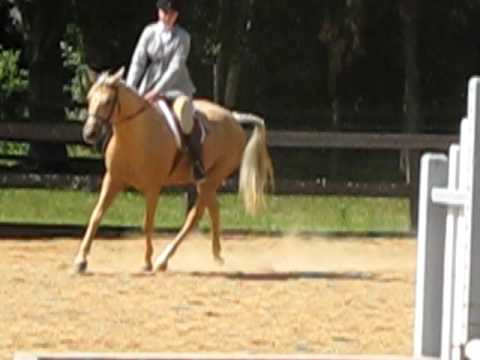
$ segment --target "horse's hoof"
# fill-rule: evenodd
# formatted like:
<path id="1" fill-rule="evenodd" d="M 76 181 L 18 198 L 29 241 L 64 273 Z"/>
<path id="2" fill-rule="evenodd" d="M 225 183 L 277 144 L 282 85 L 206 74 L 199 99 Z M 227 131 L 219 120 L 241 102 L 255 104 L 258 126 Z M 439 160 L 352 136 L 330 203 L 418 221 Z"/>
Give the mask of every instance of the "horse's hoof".
<path id="1" fill-rule="evenodd" d="M 223 266 L 225 263 L 224 259 L 221 256 L 217 255 L 218 256 L 214 256 L 214 259 L 217 264 L 221 266 Z"/>
<path id="2" fill-rule="evenodd" d="M 78 263 L 75 263 L 73 269 L 73 273 L 76 274 L 85 274 L 86 271 L 88 267 L 88 263 L 86 260 Z"/>
<path id="3" fill-rule="evenodd" d="M 153 271 L 153 267 L 152 264 L 146 264 L 141 268 L 141 272 L 145 273 L 149 273 Z"/>
<path id="4" fill-rule="evenodd" d="M 166 272 L 168 267 L 168 264 L 166 263 L 162 263 L 160 264 L 155 266 L 155 272 Z"/>

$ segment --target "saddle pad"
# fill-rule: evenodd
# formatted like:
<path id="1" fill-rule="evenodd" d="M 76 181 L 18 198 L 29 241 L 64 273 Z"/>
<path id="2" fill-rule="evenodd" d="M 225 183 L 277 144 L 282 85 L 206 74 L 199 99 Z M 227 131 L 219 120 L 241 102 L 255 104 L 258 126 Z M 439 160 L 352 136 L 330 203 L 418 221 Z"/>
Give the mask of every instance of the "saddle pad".
<path id="1" fill-rule="evenodd" d="M 164 117 L 174 137 L 178 149 L 182 149 L 182 137 L 181 132 L 176 121 L 175 120 L 175 116 L 170 108 L 164 100 L 161 100 L 156 103 L 156 105 L 160 111 L 164 114 Z"/>

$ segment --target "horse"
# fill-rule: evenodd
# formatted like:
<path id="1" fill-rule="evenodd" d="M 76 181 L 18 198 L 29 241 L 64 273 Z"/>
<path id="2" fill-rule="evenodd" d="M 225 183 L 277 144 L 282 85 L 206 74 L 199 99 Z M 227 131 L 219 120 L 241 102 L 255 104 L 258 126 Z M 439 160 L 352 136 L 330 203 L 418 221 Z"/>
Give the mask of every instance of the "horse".
<path id="1" fill-rule="evenodd" d="M 203 144 L 203 161 L 206 171 L 206 180 L 196 185 L 196 198 L 186 216 L 182 226 L 173 240 L 167 244 L 159 256 L 152 263 L 153 249 L 152 238 L 154 227 L 154 219 L 159 196 L 165 186 L 194 184 L 190 159 L 177 145 L 171 130 L 164 120 L 164 114 L 123 82 L 124 68 L 112 75 L 105 73 L 100 76 L 90 89 L 87 98 L 88 115 L 83 127 L 83 139 L 92 145 L 97 142 L 104 126 L 109 125 L 114 131 L 104 153 L 105 171 L 98 200 L 92 212 L 82 241 L 74 261 L 74 272 L 84 273 L 88 266 L 88 257 L 94 237 L 104 215 L 118 193 L 128 188 L 134 188 L 144 196 L 146 206 L 144 220 L 145 244 L 145 255 L 142 270 L 148 272 L 166 271 L 169 261 L 182 242 L 199 221 L 207 208 L 211 222 L 212 248 L 213 258 L 223 265 L 220 240 L 220 211 L 216 193 L 224 180 L 238 170 L 239 174 L 238 188 L 247 212 L 254 214 L 265 205 L 265 193 L 274 183 L 273 168 L 266 142 L 266 127 L 263 119 L 256 115 L 232 111 L 207 100 L 194 100 L 194 105 L 206 118 L 208 134 Z M 242 125 L 254 125 L 252 134 L 247 142 L 247 135 Z"/>

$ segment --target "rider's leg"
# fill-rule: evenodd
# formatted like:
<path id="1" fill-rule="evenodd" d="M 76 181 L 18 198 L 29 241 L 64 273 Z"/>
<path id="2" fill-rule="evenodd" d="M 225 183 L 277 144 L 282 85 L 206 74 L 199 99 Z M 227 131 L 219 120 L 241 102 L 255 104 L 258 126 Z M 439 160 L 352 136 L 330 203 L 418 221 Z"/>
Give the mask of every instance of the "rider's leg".
<path id="1" fill-rule="evenodd" d="M 174 111 L 178 117 L 185 137 L 186 146 L 189 154 L 192 160 L 193 170 L 193 177 L 196 182 L 202 182 L 205 178 L 205 172 L 202 160 L 202 147 L 200 143 L 200 139 L 198 139 L 192 135 L 194 124 L 193 120 L 194 112 L 194 108 L 192 100 L 186 96 L 181 96 L 175 99 L 173 106 Z"/>

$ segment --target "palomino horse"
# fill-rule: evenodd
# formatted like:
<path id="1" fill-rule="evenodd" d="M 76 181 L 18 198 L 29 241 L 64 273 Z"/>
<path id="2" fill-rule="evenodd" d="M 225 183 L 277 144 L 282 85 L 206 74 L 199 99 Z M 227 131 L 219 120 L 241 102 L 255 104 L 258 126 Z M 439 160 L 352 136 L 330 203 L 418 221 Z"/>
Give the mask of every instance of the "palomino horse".
<path id="1" fill-rule="evenodd" d="M 253 213 L 262 206 L 264 199 L 264 191 L 268 185 L 273 185 L 273 170 L 271 160 L 266 147 L 266 132 L 263 120 L 254 115 L 233 112 L 207 101 L 195 101 L 195 107 L 204 113 L 208 120 L 208 134 L 203 146 L 203 159 L 207 174 L 206 180 L 197 185 L 197 199 L 187 214 L 184 224 L 172 242 L 167 245 L 156 261 L 152 263 L 153 250 L 152 237 L 154 226 L 154 218 L 159 194 L 164 186 L 188 184 L 193 182 L 190 159 L 178 149 L 173 135 L 163 118 L 162 114 L 122 81 L 123 69 L 113 75 L 103 74 L 91 88 L 88 97 L 88 105 L 89 115 L 83 129 L 83 135 L 86 142 L 92 143 L 97 140 L 102 126 L 110 123 L 113 129 L 113 135 L 106 149 L 105 158 L 106 172 L 104 176 L 99 199 L 91 215 L 87 229 L 75 260 L 75 271 L 84 272 L 87 268 L 87 257 L 91 248 L 92 241 L 103 216 L 117 194 L 129 186 L 144 194 L 146 205 L 144 224 L 146 244 L 144 271 L 166 271 L 170 259 L 180 244 L 200 219 L 207 208 L 211 219 L 213 257 L 219 262 L 223 262 L 221 256 L 219 207 L 216 196 L 217 190 L 225 178 L 240 168 L 239 183 L 239 190 L 243 197 L 246 210 Z M 247 145 L 246 135 L 240 124 L 249 123 L 256 126 Z"/>

